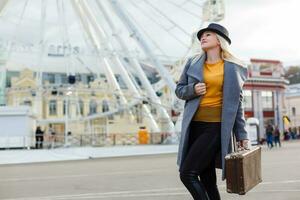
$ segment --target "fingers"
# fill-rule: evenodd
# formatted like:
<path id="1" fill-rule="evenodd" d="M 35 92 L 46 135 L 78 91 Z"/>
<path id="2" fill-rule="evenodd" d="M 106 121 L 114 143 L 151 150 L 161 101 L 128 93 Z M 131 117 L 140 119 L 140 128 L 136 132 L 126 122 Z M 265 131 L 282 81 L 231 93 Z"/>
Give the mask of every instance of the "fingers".
<path id="1" fill-rule="evenodd" d="M 206 87 L 205 83 L 197 83 L 196 85 L 195 83 L 194 90 L 197 95 L 204 95 L 206 92 Z"/>
<path id="2" fill-rule="evenodd" d="M 237 142 L 238 146 L 238 151 L 249 150 L 248 141 L 249 140 L 241 140 L 243 141 L 239 141 Z"/>
<path id="3" fill-rule="evenodd" d="M 242 144 L 243 142 L 243 147 L 245 150 L 249 150 L 249 148 L 248 143 L 249 145 L 248 140 L 243 140 Z"/>
<path id="4" fill-rule="evenodd" d="M 239 141 L 237 143 L 237 149 L 238 151 L 242 151 L 243 149 L 242 143 L 243 142 Z"/>

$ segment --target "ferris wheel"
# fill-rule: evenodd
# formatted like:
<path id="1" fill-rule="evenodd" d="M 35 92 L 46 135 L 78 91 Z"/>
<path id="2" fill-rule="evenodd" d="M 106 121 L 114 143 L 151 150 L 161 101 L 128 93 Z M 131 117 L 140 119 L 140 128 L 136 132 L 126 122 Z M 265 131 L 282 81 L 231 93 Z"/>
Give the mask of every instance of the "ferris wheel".
<path id="1" fill-rule="evenodd" d="M 166 131 L 174 132 L 175 128 L 169 113 L 171 109 L 180 110 L 182 106 L 174 97 L 175 84 L 174 76 L 178 76 L 185 58 L 193 52 L 197 43 L 195 32 L 206 22 L 223 20 L 224 16 L 224 0 L 155 0 L 127 1 L 113 0 L 58 0 L 54 1 L 46 0 L 1 0 L 0 5 L 0 24 L 2 35 L 0 39 L 1 46 L 0 51 L 0 87 L 1 104 L 5 104 L 5 89 L 6 71 L 17 66 L 25 66 L 30 68 L 36 73 L 35 80 L 37 86 L 35 91 L 37 99 L 42 97 L 45 92 L 50 87 L 45 87 L 43 73 L 50 71 L 63 72 L 67 74 L 68 82 L 61 90 L 64 94 L 71 94 L 76 98 L 76 93 L 80 90 L 96 90 L 87 88 L 79 89 L 76 85 L 78 81 L 77 74 L 83 73 L 90 73 L 96 83 L 104 73 L 105 80 L 110 87 L 106 90 L 101 89 L 97 90 L 106 94 L 110 94 L 115 98 L 108 100 L 117 102 L 113 109 L 107 110 L 87 116 L 78 116 L 70 120 L 81 120 L 88 121 L 121 112 L 127 110 L 129 115 L 133 114 L 131 108 L 140 104 L 144 115 L 150 120 L 152 129 L 157 132 L 161 130 L 156 119 L 164 119 Z M 165 88 L 172 97 L 164 100 L 158 94 Z M 146 70 L 155 71 L 156 81 L 150 81 Z M 153 108 L 157 109 L 160 116 L 155 116 L 151 110 Z M 126 87 L 126 91 L 121 87 L 120 78 Z M 37 113 L 41 112 L 41 108 L 36 108 Z M 62 121 L 66 119 L 56 119 Z"/>

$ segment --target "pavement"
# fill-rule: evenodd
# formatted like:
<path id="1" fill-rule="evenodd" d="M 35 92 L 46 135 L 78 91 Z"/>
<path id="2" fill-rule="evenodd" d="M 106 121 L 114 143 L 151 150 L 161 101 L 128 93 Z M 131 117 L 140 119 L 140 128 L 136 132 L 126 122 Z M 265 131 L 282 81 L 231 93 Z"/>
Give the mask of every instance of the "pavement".
<path id="1" fill-rule="evenodd" d="M 137 145 L 135 146 L 119 146 L 97 147 L 74 147 L 64 148 L 42 149 L 34 149 L 4 150 L 0 151 L 0 164 L 11 164 L 30 163 L 45 162 L 58 161 L 79 160 L 83 160 L 96 158 L 117 157 L 129 156 L 146 155 L 150 155 L 170 153 L 176 153 L 178 150 L 178 145 Z"/>
<path id="2" fill-rule="evenodd" d="M 180 181 L 178 175 L 178 170 L 176 164 L 176 153 L 169 152 L 150 155 L 141 155 L 116 157 L 96 158 L 68 161 L 7 164 L 0 165 L 0 199 L 3 200 L 67 200 L 79 199 L 132 200 L 192 200 L 189 194 Z M 222 200 L 255 200 L 259 199 L 270 200 L 300 200 L 300 141 L 283 142 L 281 148 L 268 149 L 263 146 L 262 157 L 262 168 L 263 182 L 257 186 L 244 196 L 226 193 L 226 189 L 225 182 L 220 181 L 221 175 L 221 171 L 217 170 L 218 176 L 218 184 L 222 198 Z"/>

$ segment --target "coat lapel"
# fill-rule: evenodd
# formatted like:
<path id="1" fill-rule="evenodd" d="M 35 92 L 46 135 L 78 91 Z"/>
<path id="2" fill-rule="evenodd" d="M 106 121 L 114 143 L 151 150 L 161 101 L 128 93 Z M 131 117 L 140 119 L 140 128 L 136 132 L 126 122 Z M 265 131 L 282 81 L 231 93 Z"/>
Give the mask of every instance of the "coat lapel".
<path id="1" fill-rule="evenodd" d="M 198 58 L 193 58 L 196 59 L 192 61 L 191 65 L 187 71 L 186 74 L 196 79 L 200 82 L 203 82 L 204 81 L 203 76 L 203 67 L 206 59 L 206 55 L 204 53 L 202 56 Z"/>

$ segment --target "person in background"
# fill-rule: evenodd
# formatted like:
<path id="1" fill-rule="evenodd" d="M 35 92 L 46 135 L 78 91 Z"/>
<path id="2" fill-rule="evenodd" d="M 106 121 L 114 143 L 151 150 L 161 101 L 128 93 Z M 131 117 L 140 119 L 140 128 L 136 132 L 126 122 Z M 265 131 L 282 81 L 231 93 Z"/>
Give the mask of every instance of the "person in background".
<path id="1" fill-rule="evenodd" d="M 273 148 L 273 134 L 274 130 L 273 126 L 269 123 L 266 128 L 266 132 L 267 144 L 268 148 L 271 148 L 269 149 Z"/>
<path id="2" fill-rule="evenodd" d="M 43 148 L 44 138 L 44 132 L 42 131 L 40 126 L 37 126 L 35 133 L 36 143 L 36 149 L 38 149 Z"/>
<path id="3" fill-rule="evenodd" d="M 289 132 L 292 140 L 296 139 L 296 130 L 295 129 L 289 128 Z"/>
<path id="4" fill-rule="evenodd" d="M 277 125 L 276 126 L 274 132 L 274 141 L 276 148 L 277 146 L 277 142 L 280 148 L 281 147 L 280 136 L 281 134 L 279 129 Z"/>
<path id="5" fill-rule="evenodd" d="M 290 134 L 288 130 L 289 129 L 286 129 L 283 134 L 284 134 L 284 141 L 288 141 L 290 138 Z"/>
<path id="6" fill-rule="evenodd" d="M 49 126 L 48 132 L 49 144 L 49 148 L 54 148 L 55 145 L 56 135 L 55 129 L 53 127 L 51 123 Z"/>

